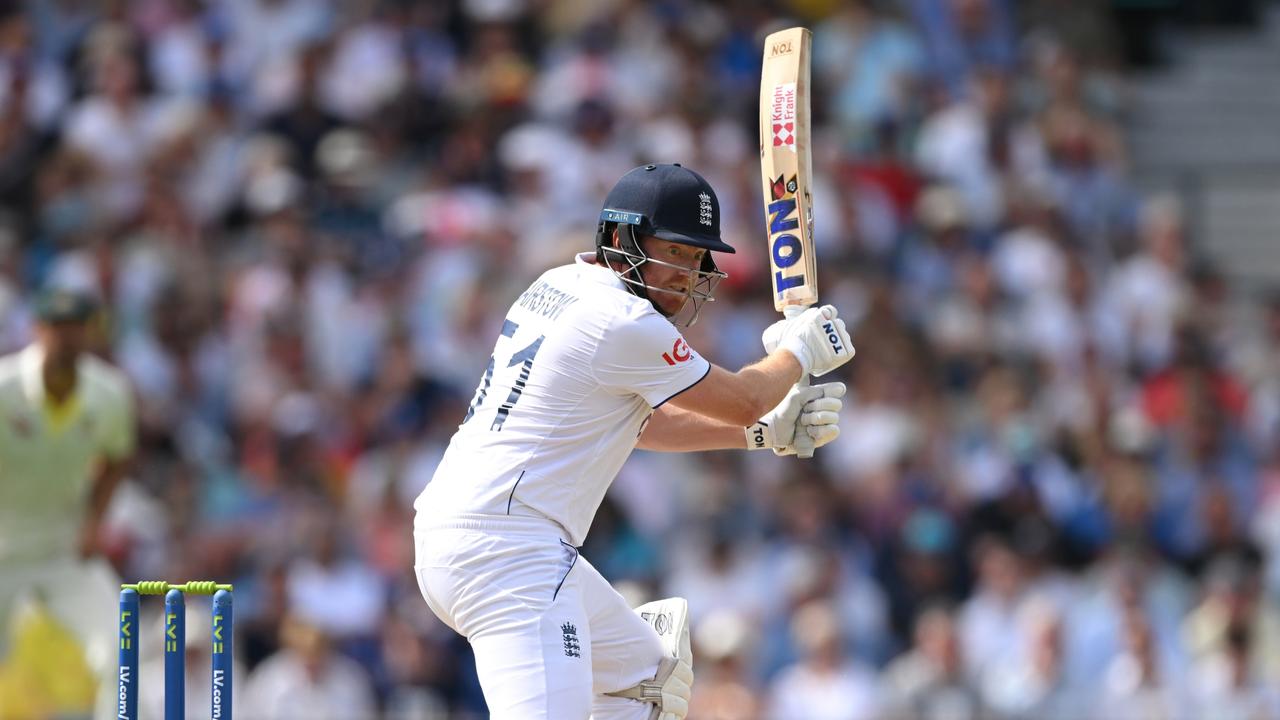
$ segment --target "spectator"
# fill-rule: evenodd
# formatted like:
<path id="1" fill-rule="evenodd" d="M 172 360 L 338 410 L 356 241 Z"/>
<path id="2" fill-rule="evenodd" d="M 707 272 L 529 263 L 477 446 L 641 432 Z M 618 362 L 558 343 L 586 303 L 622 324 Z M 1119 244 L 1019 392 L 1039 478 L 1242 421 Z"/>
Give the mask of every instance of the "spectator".
<path id="1" fill-rule="evenodd" d="M 747 656 L 751 649 L 752 634 L 744 619 L 730 612 L 721 612 L 704 620 L 694 631 L 695 655 L 699 660 L 700 690 L 691 698 L 688 720 L 765 720 L 764 699 L 753 687 L 747 668 Z"/>
<path id="2" fill-rule="evenodd" d="M 367 672 L 358 664 L 334 651 L 324 631 L 295 615 L 285 620 L 282 629 L 282 649 L 258 665 L 250 674 L 244 687 L 244 706 L 253 708 L 263 720 L 283 720 L 304 715 L 310 718 L 342 718 L 373 717 L 375 712 L 374 697 Z"/>
<path id="3" fill-rule="evenodd" d="M 1029 720 L 1036 718 L 1047 720 L 1069 720 L 1086 716 L 1089 710 L 1088 704 L 1066 683 L 1062 619 L 1057 610 L 1047 603 L 1034 604 L 1018 618 L 1026 643 L 1025 647 L 999 661 L 1000 666 L 987 673 L 983 686 L 984 698 L 997 717 L 1007 720 Z"/>
<path id="4" fill-rule="evenodd" d="M 965 96 L 964 80 L 974 68 L 985 65 L 1011 71 L 1016 57 L 1010 5 L 1006 0 L 912 0 L 909 7 L 930 51 L 930 71 L 934 81 L 953 97 Z"/>
<path id="5" fill-rule="evenodd" d="M 1015 620 L 1024 614 L 1028 598 L 1025 575 L 1021 560 L 1005 542 L 994 536 L 986 536 L 978 541 L 974 551 L 978 582 L 973 595 L 961 606 L 957 615 L 957 631 L 965 664 L 977 678 L 985 678 L 995 672 L 994 667 L 1004 659 L 1018 665 L 1027 660 L 1019 655 L 1029 643 L 1024 634 L 1026 630 Z"/>
<path id="6" fill-rule="evenodd" d="M 1160 667 L 1150 627 L 1139 609 L 1124 613 L 1122 633 L 1122 651 L 1107 665 L 1103 695 L 1093 711 L 1098 717 L 1117 720 L 1134 717 L 1161 718 L 1175 718 L 1180 716 L 1181 704 L 1186 699 L 1181 697 L 1176 685 L 1165 677 Z"/>
<path id="7" fill-rule="evenodd" d="M 1043 187 L 1048 179 L 1044 150 L 1038 129 L 1019 121 L 1012 99 L 1011 77 L 996 66 L 977 68 L 967 81 L 973 89 L 925 120 L 916 143 L 915 162 L 927 175 L 955 186 L 964 200 L 967 217 L 975 229 L 988 233 L 996 229 L 1005 213 L 1005 197 L 1011 188 L 1020 186 Z M 969 4 L 981 4 L 986 0 L 962 0 Z"/>
<path id="8" fill-rule="evenodd" d="M 839 617 L 833 607 L 820 601 L 814 601 L 799 609 L 793 619 L 792 634 L 801 651 L 802 661 L 783 670 L 773 682 L 768 717 L 780 720 L 851 720 L 878 717 L 881 707 L 877 682 L 869 667 L 846 658 L 843 648 L 844 638 Z"/>
<path id="9" fill-rule="evenodd" d="M 885 668 L 885 679 L 890 695 L 890 717 L 930 720 L 941 718 L 977 719 L 985 716 L 986 710 L 981 696 L 964 664 L 952 611 L 942 606 L 934 606 L 921 613 L 916 622 L 912 649 Z"/>
<path id="10" fill-rule="evenodd" d="M 877 123 L 904 120 L 912 113 L 911 100 L 924 66 L 924 49 L 919 38 L 869 0 L 856 0 L 826 19 L 814 31 L 814 64 L 818 76 L 823 78 L 834 95 L 834 111 L 841 127 L 852 133 L 853 147 L 865 147 Z"/>
<path id="11" fill-rule="evenodd" d="M 1250 631 L 1242 625 L 1233 625 L 1228 629 L 1225 646 L 1219 654 L 1207 660 L 1203 668 L 1203 674 L 1196 674 L 1200 681 L 1197 685 L 1193 712 L 1199 714 L 1212 714 L 1219 717 L 1248 719 L 1273 717 L 1280 713 L 1280 701 L 1274 685 L 1257 676 L 1251 669 Z"/>

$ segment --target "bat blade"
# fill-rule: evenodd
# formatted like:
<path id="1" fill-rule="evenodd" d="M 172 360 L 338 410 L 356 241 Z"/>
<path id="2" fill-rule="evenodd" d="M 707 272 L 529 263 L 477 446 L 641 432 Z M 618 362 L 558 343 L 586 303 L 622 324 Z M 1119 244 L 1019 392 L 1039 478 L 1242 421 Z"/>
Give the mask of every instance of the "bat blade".
<path id="1" fill-rule="evenodd" d="M 795 27 L 770 34 L 765 40 L 759 107 L 761 174 L 775 310 L 782 312 L 815 304 L 818 300 L 815 256 L 812 235 L 813 227 L 811 190 L 812 182 L 810 137 L 810 79 L 811 33 L 807 28 Z"/>
<path id="2" fill-rule="evenodd" d="M 795 27 L 770 34 L 765 40 L 761 80 L 759 116 L 761 174 L 774 308 L 790 318 L 818 301 L 816 259 L 813 242 L 810 106 L 810 77 L 811 33 L 807 28 Z M 794 441 L 797 457 L 812 458 L 814 449 L 812 440 L 806 433 L 797 432 Z M 807 384 L 807 377 L 801 377 L 800 384 Z"/>

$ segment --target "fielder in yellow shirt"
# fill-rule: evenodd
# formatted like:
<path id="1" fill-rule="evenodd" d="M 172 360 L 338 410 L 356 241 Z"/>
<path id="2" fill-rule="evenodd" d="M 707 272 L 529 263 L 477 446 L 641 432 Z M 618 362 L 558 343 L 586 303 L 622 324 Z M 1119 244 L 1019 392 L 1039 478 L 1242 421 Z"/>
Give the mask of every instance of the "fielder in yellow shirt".
<path id="1" fill-rule="evenodd" d="M 98 305 L 90 295 L 63 290 L 45 292 L 36 301 L 35 342 L 17 353 L 0 358 L 0 578 L 0 659 L 10 650 L 12 621 L 16 609 L 26 600 L 38 599 L 55 619 L 71 631 L 83 646 L 87 663 L 101 679 L 94 717 L 114 717 L 115 613 L 120 578 L 96 550 L 99 531 L 112 494 L 121 481 L 135 445 L 135 426 L 132 390 L 123 372 L 86 352 L 86 341 Z"/>

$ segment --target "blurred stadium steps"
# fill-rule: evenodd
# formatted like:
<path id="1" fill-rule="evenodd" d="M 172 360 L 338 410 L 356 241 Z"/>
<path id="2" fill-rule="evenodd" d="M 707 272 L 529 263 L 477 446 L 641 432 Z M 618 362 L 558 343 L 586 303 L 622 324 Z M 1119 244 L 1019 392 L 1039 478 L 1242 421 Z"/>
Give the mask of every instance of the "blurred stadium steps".
<path id="1" fill-rule="evenodd" d="M 1144 190 L 1177 192 L 1186 204 L 1197 247 L 1229 276 L 1251 285 L 1280 283 L 1280 5 L 1271 3 L 1259 31 L 1210 31 L 1188 36 L 1180 42 L 1172 68 L 1134 79 L 1131 142 L 1135 177 Z"/>

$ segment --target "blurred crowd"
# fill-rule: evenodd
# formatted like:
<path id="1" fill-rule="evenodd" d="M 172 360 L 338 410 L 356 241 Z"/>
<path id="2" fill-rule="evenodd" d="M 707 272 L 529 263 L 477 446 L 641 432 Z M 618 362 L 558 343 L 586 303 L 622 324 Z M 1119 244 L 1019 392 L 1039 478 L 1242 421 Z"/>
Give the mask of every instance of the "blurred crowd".
<path id="1" fill-rule="evenodd" d="M 234 581 L 242 718 L 484 717 L 467 643 L 431 617 L 412 578 L 412 505 L 466 408 L 508 305 L 539 272 L 589 248 L 604 192 L 631 166 L 678 161 L 705 174 L 720 194 L 730 276 L 688 339 L 708 359 L 735 368 L 760 356 L 759 333 L 772 320 L 755 129 L 762 37 L 791 23 L 813 28 L 815 206 L 822 295 L 847 317 L 857 346 L 840 438 L 810 462 L 730 452 L 686 456 L 636 453 L 611 490 L 583 553 L 634 599 L 686 595 L 694 614 L 697 679 L 691 720 L 825 720 L 875 718 L 1280 718 L 1280 293 L 1236 286 L 1199 253 L 1177 200 L 1138 192 L 1126 157 L 1126 71 L 1134 49 L 1119 9 L 1165 5 L 1094 0 L 437 0 L 49 0 L 6 4 L 0 24 L 0 352 L 16 351 L 30 339 L 32 296 L 47 285 L 90 290 L 107 302 L 96 349 L 130 375 L 139 396 L 140 453 L 111 511 L 110 555 L 124 577 Z"/>

